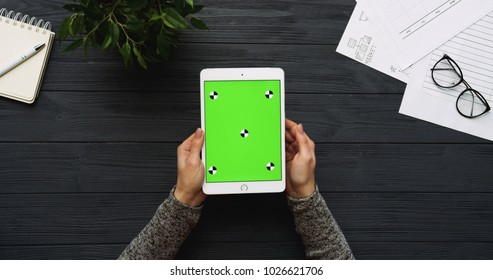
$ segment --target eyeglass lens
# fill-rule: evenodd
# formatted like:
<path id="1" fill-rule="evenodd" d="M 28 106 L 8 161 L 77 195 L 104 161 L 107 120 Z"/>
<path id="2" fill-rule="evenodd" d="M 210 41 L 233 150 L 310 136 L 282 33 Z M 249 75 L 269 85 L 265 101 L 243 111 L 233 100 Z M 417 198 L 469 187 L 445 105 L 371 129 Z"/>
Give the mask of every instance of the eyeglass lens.
<path id="1" fill-rule="evenodd" d="M 462 72 L 458 65 L 454 61 L 444 58 L 437 63 L 433 69 L 432 74 L 434 80 L 436 84 L 442 87 L 447 88 L 451 88 L 456 86 L 462 82 L 463 78 Z"/>
<path id="2" fill-rule="evenodd" d="M 479 94 L 476 90 L 472 89 L 467 89 L 461 93 L 457 100 L 456 106 L 461 115 L 471 118 L 479 116 L 485 113 L 488 109 L 487 104 L 482 95 Z"/>

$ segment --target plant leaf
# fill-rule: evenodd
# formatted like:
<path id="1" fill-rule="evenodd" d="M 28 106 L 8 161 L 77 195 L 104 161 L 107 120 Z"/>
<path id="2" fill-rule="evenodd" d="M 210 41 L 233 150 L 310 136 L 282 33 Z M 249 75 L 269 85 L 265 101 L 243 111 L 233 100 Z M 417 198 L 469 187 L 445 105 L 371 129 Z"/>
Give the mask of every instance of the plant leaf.
<path id="1" fill-rule="evenodd" d="M 204 5 L 196 5 L 193 7 L 193 11 L 190 13 L 194 14 L 200 12 L 204 7 Z"/>
<path id="2" fill-rule="evenodd" d="M 150 1 L 136 0 L 126 0 L 126 7 L 129 8 L 130 12 L 133 12 L 138 11 L 145 7 L 148 3 Z"/>
<path id="3" fill-rule="evenodd" d="M 118 43 L 120 35 L 120 29 L 119 25 L 113 22 L 111 23 L 110 24 L 110 34 L 112 43 L 114 44 Z"/>
<path id="4" fill-rule="evenodd" d="M 153 22 L 152 21 L 162 20 L 162 16 L 158 14 L 152 14 L 154 15 L 150 16 L 149 21 Z"/>
<path id="5" fill-rule="evenodd" d="M 139 64 L 145 69 L 147 70 L 147 65 L 146 61 L 145 61 L 137 47 L 134 46 L 133 51 L 133 52 L 135 55 Z"/>
<path id="6" fill-rule="evenodd" d="M 186 15 L 190 14 L 194 14 L 199 12 L 205 7 L 202 5 L 197 5 L 191 6 L 187 5 L 184 9 L 185 16 Z M 182 15 L 184 14 L 182 13 L 181 13 Z"/>
<path id="7" fill-rule="evenodd" d="M 77 33 L 82 31 L 84 27 L 84 16 L 79 14 L 75 14 L 73 17 L 73 21 L 72 19 L 69 23 L 69 32 L 72 37 L 75 37 Z"/>
<path id="8" fill-rule="evenodd" d="M 112 42 L 112 38 L 111 34 L 110 34 L 106 36 L 101 46 L 102 49 L 105 49 L 110 46 Z"/>
<path id="9" fill-rule="evenodd" d="M 131 59 L 131 48 L 129 43 L 127 42 L 125 42 L 121 48 L 119 46 L 120 53 L 121 53 L 124 60 L 125 66 L 127 67 Z"/>
<path id="10" fill-rule="evenodd" d="M 186 29 L 189 27 L 188 26 L 184 19 L 175 9 L 171 8 L 168 8 L 164 10 L 163 17 L 163 23 L 169 27 L 173 29 Z"/>
<path id="11" fill-rule="evenodd" d="M 73 23 L 76 16 L 76 14 L 72 14 L 69 18 L 68 25 L 68 30 L 69 34 L 73 37 L 75 36 L 75 33 L 73 31 Z"/>
<path id="12" fill-rule="evenodd" d="M 61 44 L 64 39 L 68 36 L 69 32 L 69 25 L 70 17 L 66 17 L 62 22 L 59 29 L 59 44 Z"/>
<path id="13" fill-rule="evenodd" d="M 104 17 L 106 13 L 100 6 L 99 3 L 101 1 L 87 0 L 82 4 L 86 7 L 84 12 L 85 16 L 93 20 L 99 20 L 99 19 Z"/>
<path id="14" fill-rule="evenodd" d="M 193 0 L 155 0 L 151 1 L 139 0 L 76 0 L 62 7 L 72 13 L 62 21 L 58 35 L 60 43 L 71 36 L 74 41 L 66 43 L 65 52 L 84 47 L 84 49 L 91 47 L 102 49 L 117 48 L 123 58 L 125 65 L 137 63 L 146 70 L 151 63 L 169 59 L 172 49 L 177 45 L 177 35 L 180 30 L 192 28 L 199 29 L 209 29 L 200 18 L 189 16 L 202 10 L 203 5 L 199 5 Z"/>
<path id="15" fill-rule="evenodd" d="M 82 45 L 83 41 L 82 37 L 81 39 L 79 39 L 73 42 L 67 46 L 64 50 L 64 52 L 72 51 L 78 48 Z"/>
<path id="16" fill-rule="evenodd" d="M 169 60 L 170 53 L 169 48 L 170 50 L 170 41 L 168 37 L 164 34 L 161 33 L 157 38 L 156 40 L 157 46 L 157 53 L 163 58 L 167 60 Z"/>
<path id="17" fill-rule="evenodd" d="M 125 24 L 126 29 L 127 29 L 135 33 L 136 34 L 143 34 L 144 32 L 144 24 L 143 20 L 136 16 L 132 14 L 126 14 L 125 16 L 127 20 L 127 21 Z"/>
<path id="18" fill-rule="evenodd" d="M 179 14 L 183 14 L 184 11 L 188 6 L 184 4 L 183 0 L 175 0 L 173 1 L 174 3 L 174 8 Z"/>
<path id="19" fill-rule="evenodd" d="M 129 58 L 131 54 L 131 48 L 129 43 L 127 42 L 125 43 L 124 44 L 122 48 L 122 53 L 124 56 Z"/>
<path id="20" fill-rule="evenodd" d="M 198 18 L 192 16 L 190 20 L 192 26 L 198 29 L 204 30 L 208 30 L 208 28 L 206 24 L 201 20 Z"/>

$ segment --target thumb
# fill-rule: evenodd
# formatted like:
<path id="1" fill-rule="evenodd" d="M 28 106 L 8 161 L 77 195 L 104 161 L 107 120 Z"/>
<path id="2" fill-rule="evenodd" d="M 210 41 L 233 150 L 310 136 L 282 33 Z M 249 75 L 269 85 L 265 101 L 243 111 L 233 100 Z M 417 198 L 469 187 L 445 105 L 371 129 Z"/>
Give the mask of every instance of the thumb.
<path id="1" fill-rule="evenodd" d="M 296 141 L 298 145 L 298 147 L 299 153 L 303 156 L 307 156 L 311 154 L 311 152 L 309 144 L 309 139 L 305 132 L 304 131 L 303 126 L 304 125 L 300 124 L 298 125 L 298 129 L 296 133 Z"/>
<path id="2" fill-rule="evenodd" d="M 203 135 L 203 131 L 201 128 L 197 128 L 196 132 L 194 133 L 190 151 L 190 158 L 196 160 L 200 160 L 200 153 L 203 145 L 204 139 Z"/>

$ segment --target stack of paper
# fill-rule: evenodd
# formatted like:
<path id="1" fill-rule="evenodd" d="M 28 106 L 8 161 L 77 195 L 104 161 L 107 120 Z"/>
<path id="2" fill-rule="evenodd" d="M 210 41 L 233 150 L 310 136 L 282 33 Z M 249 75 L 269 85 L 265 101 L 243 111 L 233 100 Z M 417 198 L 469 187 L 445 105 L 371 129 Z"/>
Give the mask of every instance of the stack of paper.
<path id="1" fill-rule="evenodd" d="M 493 140 L 493 111 L 473 119 L 464 118 L 456 110 L 456 99 L 465 88 L 462 84 L 452 89 L 440 88 L 431 79 L 431 68 L 446 54 L 451 57 L 460 65 L 465 79 L 474 89 L 478 91 L 493 105 L 493 12 L 493 1 L 472 0 L 359 0 L 337 49 L 338 52 L 408 84 L 401 106 L 400 113 L 404 114 L 491 140 Z"/>

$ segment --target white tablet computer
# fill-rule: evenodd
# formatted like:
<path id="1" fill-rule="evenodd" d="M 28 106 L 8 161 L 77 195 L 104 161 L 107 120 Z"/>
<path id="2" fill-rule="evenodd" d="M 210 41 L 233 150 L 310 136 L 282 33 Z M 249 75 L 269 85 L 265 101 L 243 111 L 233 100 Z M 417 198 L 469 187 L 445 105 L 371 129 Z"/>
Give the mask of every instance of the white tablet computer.
<path id="1" fill-rule="evenodd" d="M 285 188 L 285 119 L 284 96 L 284 71 L 279 68 L 223 68 L 219 69 L 203 69 L 200 75 L 201 101 L 201 125 L 205 135 L 205 141 L 201 157 L 205 167 L 205 176 L 203 190 L 206 194 L 222 194 L 282 192 Z"/>

